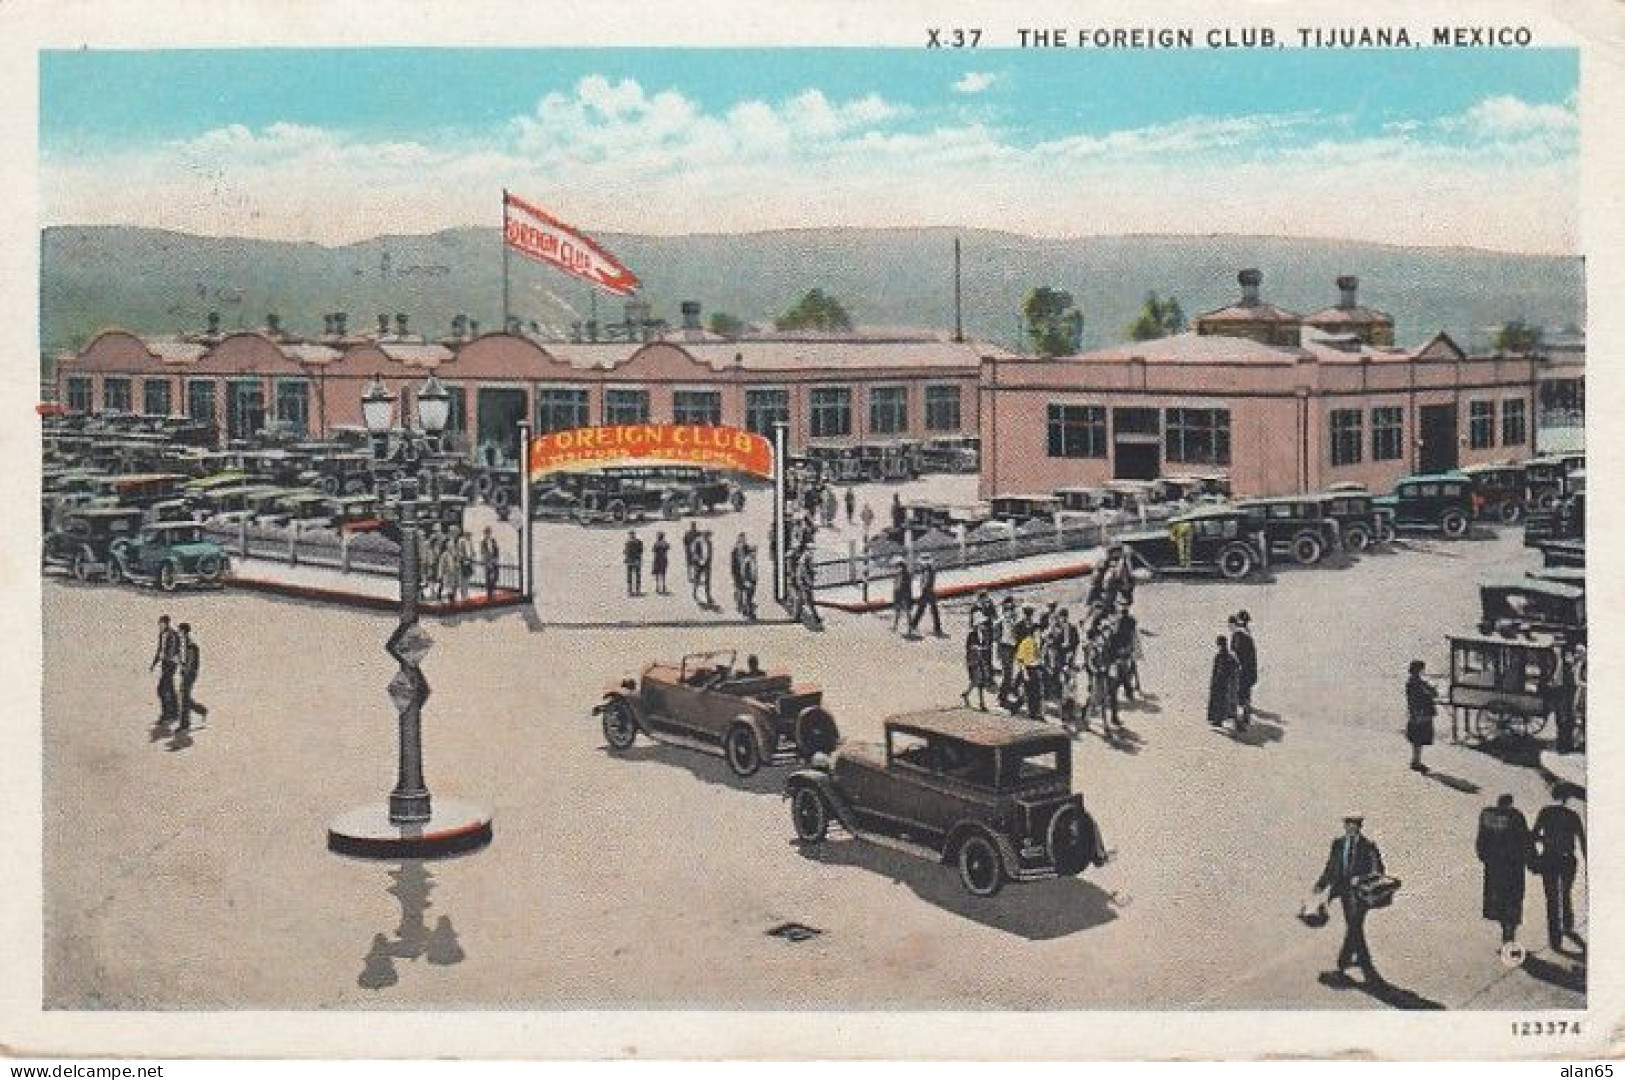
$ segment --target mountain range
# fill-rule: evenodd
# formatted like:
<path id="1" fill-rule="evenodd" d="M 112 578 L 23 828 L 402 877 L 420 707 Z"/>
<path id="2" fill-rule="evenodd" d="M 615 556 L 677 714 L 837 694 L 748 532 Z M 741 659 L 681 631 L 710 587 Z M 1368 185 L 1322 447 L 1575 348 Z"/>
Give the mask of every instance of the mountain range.
<path id="1" fill-rule="evenodd" d="M 1494 327 L 1514 318 L 1554 330 L 1585 325 L 1584 260 L 1456 248 L 1406 248 L 1340 240 L 1233 236 L 1110 236 L 1047 240 L 997 231 L 912 228 L 818 229 L 723 235 L 654 236 L 604 233 L 596 238 L 638 274 L 653 315 L 677 324 L 684 299 L 765 327 L 814 286 L 839 299 L 859 326 L 953 330 L 953 239 L 961 239 L 963 324 L 968 337 L 1015 346 L 1023 299 L 1034 286 L 1047 285 L 1070 291 L 1083 315 L 1085 348 L 1121 340 L 1149 290 L 1177 298 L 1187 315 L 1224 306 L 1240 295 L 1235 276 L 1243 266 L 1264 271 L 1263 299 L 1305 314 L 1337 303 L 1336 277 L 1352 273 L 1360 277 L 1360 302 L 1394 315 L 1400 344 L 1419 343 L 1441 329 L 1467 347 L 1487 347 Z M 423 235 L 383 236 L 344 246 L 203 236 L 124 226 L 56 226 L 41 230 L 41 349 L 76 348 L 108 325 L 159 336 L 201 328 L 209 311 L 219 311 L 225 328 L 261 328 L 272 311 L 292 333 L 320 333 L 323 313 L 346 311 L 351 331 L 370 329 L 379 313 L 407 313 L 412 331 L 441 336 L 460 312 L 495 330 L 501 324 L 503 255 L 497 228 L 460 228 Z M 623 318 L 622 300 L 592 297 L 587 285 L 514 255 L 510 275 L 511 312 L 559 337 L 594 314 L 605 323 Z"/>

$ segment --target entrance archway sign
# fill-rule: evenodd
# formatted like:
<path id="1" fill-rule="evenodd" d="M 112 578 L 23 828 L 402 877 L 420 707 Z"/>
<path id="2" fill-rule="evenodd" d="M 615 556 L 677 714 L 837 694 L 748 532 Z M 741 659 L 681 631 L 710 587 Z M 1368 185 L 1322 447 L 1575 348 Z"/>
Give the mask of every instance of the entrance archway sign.
<path id="1" fill-rule="evenodd" d="M 661 465 L 695 465 L 741 472 L 767 479 L 774 476 L 774 455 L 769 441 L 760 435 L 732 427 L 701 425 L 632 424 L 579 428 L 553 432 L 532 438 L 529 455 L 529 474 L 533 480 L 553 473 L 586 470 L 630 464 Z"/>

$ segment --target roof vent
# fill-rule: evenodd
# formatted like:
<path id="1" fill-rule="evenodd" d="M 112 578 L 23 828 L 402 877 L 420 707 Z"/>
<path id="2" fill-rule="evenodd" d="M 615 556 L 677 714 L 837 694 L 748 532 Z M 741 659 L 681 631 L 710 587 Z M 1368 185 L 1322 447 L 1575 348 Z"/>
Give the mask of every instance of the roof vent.
<path id="1" fill-rule="evenodd" d="M 1345 310 L 1350 310 L 1357 307 L 1357 292 L 1359 281 L 1358 277 L 1351 275 L 1346 275 L 1336 278 L 1336 284 L 1340 291 L 1340 299 L 1338 307 Z"/>
<path id="2" fill-rule="evenodd" d="M 1257 306 L 1260 302 L 1259 291 L 1263 277 L 1261 272 L 1255 268 L 1248 268 L 1240 271 L 1237 278 L 1242 288 L 1241 305 L 1247 307 Z"/>

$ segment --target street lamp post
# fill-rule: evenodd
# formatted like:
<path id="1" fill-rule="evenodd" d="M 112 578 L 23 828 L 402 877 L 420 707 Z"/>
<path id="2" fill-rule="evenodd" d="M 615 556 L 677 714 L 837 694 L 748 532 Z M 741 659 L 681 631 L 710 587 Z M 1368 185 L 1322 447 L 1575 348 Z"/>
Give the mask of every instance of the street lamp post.
<path id="1" fill-rule="evenodd" d="M 491 840 L 491 816 L 475 806 L 453 799 L 434 804 L 424 778 L 422 746 L 422 708 L 431 691 L 419 665 L 433 643 L 418 623 L 420 581 L 418 515 L 418 476 L 402 477 L 398 503 L 400 587 L 399 623 L 386 644 L 386 650 L 401 667 L 387 688 L 398 710 L 397 780 L 385 806 L 370 804 L 345 813 L 331 823 L 328 833 L 328 849 L 344 854 L 386 858 L 422 857 L 467 851 L 484 846 Z M 393 417 L 393 400 L 376 377 L 363 396 L 363 417 L 376 451 L 385 446 Z M 417 397 L 421 431 L 436 439 L 448 420 L 449 395 L 432 375 Z M 418 467 L 433 487 L 436 478 L 433 465 L 417 454 Z M 404 434 L 409 443 L 414 435 L 408 427 Z"/>

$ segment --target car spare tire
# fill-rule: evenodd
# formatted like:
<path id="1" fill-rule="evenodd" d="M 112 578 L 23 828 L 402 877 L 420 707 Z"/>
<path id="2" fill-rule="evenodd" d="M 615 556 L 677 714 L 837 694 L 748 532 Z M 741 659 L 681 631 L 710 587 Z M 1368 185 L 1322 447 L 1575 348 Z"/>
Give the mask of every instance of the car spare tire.
<path id="1" fill-rule="evenodd" d="M 796 720 L 794 730 L 795 743 L 798 756 L 804 761 L 809 760 L 816 754 L 833 752 L 838 742 L 838 729 L 834 719 L 828 711 L 818 706 L 811 706 L 802 710 Z"/>
<path id="2" fill-rule="evenodd" d="M 1047 831 L 1046 846 L 1049 856 L 1057 874 L 1061 876 L 1071 876 L 1080 873 L 1093 861 L 1098 845 L 1098 839 L 1093 821 L 1077 803 L 1066 803 L 1052 817 Z"/>

